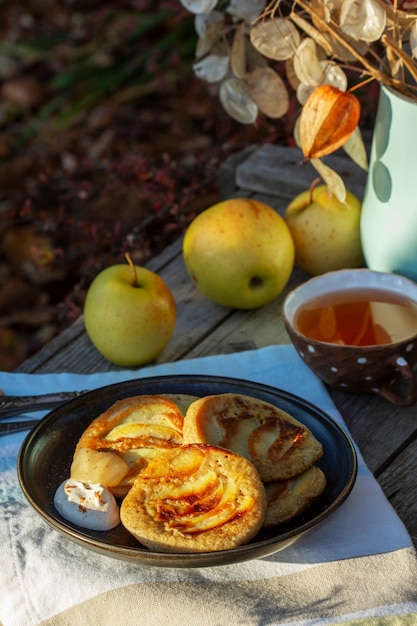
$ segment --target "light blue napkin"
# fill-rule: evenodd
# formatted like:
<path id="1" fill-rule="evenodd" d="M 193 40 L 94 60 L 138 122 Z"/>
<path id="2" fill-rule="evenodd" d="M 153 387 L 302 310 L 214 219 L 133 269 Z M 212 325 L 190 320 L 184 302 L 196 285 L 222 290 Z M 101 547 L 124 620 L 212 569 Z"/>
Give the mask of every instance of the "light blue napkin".
<path id="1" fill-rule="evenodd" d="M 321 524 L 303 536 L 291 546 L 268 558 L 237 565 L 199 570 L 182 570 L 147 567 L 138 570 L 137 566 L 111 559 L 111 576 L 109 576 L 109 558 L 95 554 L 71 542 L 49 527 L 27 504 L 17 482 L 16 469 L 17 453 L 26 434 L 18 433 L 0 438 L 0 533 L 2 540 L 0 559 L 0 618 L 6 626 L 34 624 L 62 609 L 119 585 L 143 581 L 195 580 L 204 576 L 211 580 L 241 580 L 284 575 L 304 570 L 316 564 L 366 555 L 380 554 L 413 546 L 410 537 L 359 453 L 359 473 L 354 489 L 342 507 Z M 272 346 L 267 348 L 227 355 L 218 355 L 143 368 L 137 371 L 106 372 L 84 375 L 67 373 L 49 374 L 0 373 L 0 389 L 11 395 L 41 394 L 54 391 L 92 389 L 117 382 L 151 376 L 175 374 L 201 374 L 226 376 L 268 384 L 299 395 L 320 407 L 345 428 L 343 421 L 324 386 L 299 358 L 292 346 Z M 52 599 L 44 589 L 49 579 L 59 586 L 61 592 Z M 27 589 L 31 589 L 31 598 L 27 597 Z"/>

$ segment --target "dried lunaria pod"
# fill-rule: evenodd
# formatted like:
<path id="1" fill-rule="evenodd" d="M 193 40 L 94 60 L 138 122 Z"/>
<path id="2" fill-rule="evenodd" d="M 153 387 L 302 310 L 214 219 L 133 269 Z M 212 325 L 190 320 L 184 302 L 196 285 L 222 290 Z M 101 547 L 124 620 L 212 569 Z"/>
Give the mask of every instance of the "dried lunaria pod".
<path id="1" fill-rule="evenodd" d="M 301 37 L 299 32 L 293 23 L 289 18 L 274 18 L 269 20 L 261 21 L 256 22 L 252 27 L 250 33 L 250 39 L 253 46 L 262 54 L 271 59 L 279 61 L 288 59 L 292 57 L 300 42 Z"/>
<path id="2" fill-rule="evenodd" d="M 283 80 L 271 67 L 260 67 L 253 70 L 248 77 L 248 82 L 249 94 L 258 107 L 261 112 L 271 118 L 281 118 L 288 112 L 289 106 L 289 95 Z"/>
<path id="3" fill-rule="evenodd" d="M 258 114 L 258 107 L 251 97 L 246 82 L 234 77 L 232 77 L 225 80 L 221 85 L 219 93 L 219 97 L 223 107 L 230 116 L 237 121 L 244 124 L 251 124 L 256 121 Z"/>
<path id="4" fill-rule="evenodd" d="M 317 53 L 317 47 L 313 39 L 307 38 L 302 40 L 296 51 L 294 58 L 294 71 L 300 81 L 307 85 L 315 87 L 321 84 L 323 77 L 323 70 L 320 64 L 320 60 Z"/>
<path id="5" fill-rule="evenodd" d="M 193 64 L 193 70 L 196 76 L 200 79 L 210 83 L 220 82 L 227 74 L 229 66 L 229 56 L 214 54 L 210 54 Z"/>
<path id="6" fill-rule="evenodd" d="M 188 10 L 192 13 L 197 14 L 206 14 L 211 12 L 215 7 L 217 3 L 217 0 L 180 0 L 181 4 Z"/>
<path id="7" fill-rule="evenodd" d="M 237 78 L 244 79 L 246 75 L 246 40 L 245 33 L 246 27 L 243 21 L 237 28 L 234 36 L 231 50 L 230 61 L 231 68 L 233 73 Z"/>
<path id="8" fill-rule="evenodd" d="M 297 26 L 303 31 L 305 32 L 308 37 L 314 40 L 317 45 L 321 47 L 328 56 L 332 56 L 333 50 L 331 45 L 328 40 L 323 33 L 318 30 L 309 22 L 303 18 L 297 13 L 293 11 L 291 14 L 291 19 L 294 23 Z"/>
<path id="9" fill-rule="evenodd" d="M 300 81 L 296 74 L 294 70 L 294 58 L 290 58 L 292 59 L 287 59 L 285 62 L 285 72 L 289 85 L 291 86 L 293 90 L 297 89 L 300 83 Z"/>
<path id="10" fill-rule="evenodd" d="M 379 40 L 385 29 L 386 23 L 386 13 L 383 7 L 375 0 L 345 0 L 341 6 L 339 22 L 340 28 L 346 34 L 355 39 L 370 43 Z"/>
<path id="11" fill-rule="evenodd" d="M 304 105 L 316 86 L 322 84 L 327 84 L 332 85 L 343 91 L 347 91 L 348 82 L 346 74 L 340 66 L 336 63 L 327 59 L 320 60 L 316 53 L 316 46 L 312 39 L 305 39 L 299 48 L 294 58 L 287 63 L 293 62 L 294 68 L 294 74 L 298 81 L 296 88 L 296 96 L 299 103 Z M 293 78 L 290 82 L 293 83 Z"/>
<path id="12" fill-rule="evenodd" d="M 211 51 L 222 38 L 222 32 L 224 25 L 224 14 L 217 11 L 213 11 L 207 14 L 202 14 L 196 15 L 194 21 L 196 33 L 199 37 L 196 48 L 196 58 L 199 59 Z"/>
<path id="13" fill-rule="evenodd" d="M 330 85 L 320 85 L 311 94 L 302 110 L 300 120 L 300 145 L 306 159 L 322 157 L 333 152 L 343 145 L 352 134 L 358 125 L 360 114 L 360 105 L 358 99 L 352 94 L 340 90 Z"/>
<path id="14" fill-rule="evenodd" d="M 320 65 L 323 71 L 323 78 L 322 83 L 332 85 L 342 91 L 346 91 L 348 86 L 348 80 L 346 75 L 343 69 L 336 63 L 332 61 L 327 60 L 325 61 L 320 61 Z"/>
<path id="15" fill-rule="evenodd" d="M 228 14 L 232 15 L 235 21 L 242 20 L 248 24 L 251 24 L 262 12 L 265 8 L 266 4 L 266 0 L 231 0 L 227 9 Z"/>
<path id="16" fill-rule="evenodd" d="M 315 87 L 308 85 L 304 83 L 299 83 L 299 84 L 296 90 L 296 97 L 298 102 L 299 102 L 303 107 L 312 93 L 314 91 Z"/>

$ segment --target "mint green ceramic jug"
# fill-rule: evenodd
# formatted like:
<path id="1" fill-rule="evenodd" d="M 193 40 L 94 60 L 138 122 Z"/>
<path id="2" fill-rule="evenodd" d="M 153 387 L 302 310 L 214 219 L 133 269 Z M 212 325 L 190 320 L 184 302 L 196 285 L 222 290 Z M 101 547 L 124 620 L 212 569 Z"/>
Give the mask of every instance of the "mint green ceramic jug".
<path id="1" fill-rule="evenodd" d="M 417 282 L 417 102 L 405 97 L 382 85 L 375 123 L 367 182 L 362 206 L 361 231 L 362 244 L 366 263 L 370 269 L 401 274 Z"/>

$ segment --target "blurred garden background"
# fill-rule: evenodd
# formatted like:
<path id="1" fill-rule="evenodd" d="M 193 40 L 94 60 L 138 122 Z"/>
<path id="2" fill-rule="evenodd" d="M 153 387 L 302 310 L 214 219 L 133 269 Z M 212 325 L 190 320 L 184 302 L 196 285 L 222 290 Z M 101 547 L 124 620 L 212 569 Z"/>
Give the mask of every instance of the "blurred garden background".
<path id="1" fill-rule="evenodd" d="M 217 173 L 222 160 L 253 142 L 293 143 L 292 130 L 298 111 L 295 99 L 285 120 L 258 119 L 255 125 L 245 126 L 233 121 L 221 108 L 215 89 L 195 78 L 192 69 L 196 39 L 193 16 L 176 0 L 96 1 L 28 0 L 20 2 L 0 2 L 0 369 L 10 371 L 81 314 L 85 293 L 93 277 L 106 265 L 123 261 L 126 250 L 137 264 L 144 264 L 159 250 L 182 234 L 192 217 L 218 200 Z M 376 100 L 376 89 L 368 88 L 363 116 L 365 124 L 371 123 Z"/>

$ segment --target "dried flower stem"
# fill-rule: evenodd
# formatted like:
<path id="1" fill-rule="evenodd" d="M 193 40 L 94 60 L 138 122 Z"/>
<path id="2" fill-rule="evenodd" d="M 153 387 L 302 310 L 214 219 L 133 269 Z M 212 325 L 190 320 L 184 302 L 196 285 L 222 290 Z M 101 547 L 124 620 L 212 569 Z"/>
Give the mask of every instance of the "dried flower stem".
<path id="1" fill-rule="evenodd" d="M 394 4 L 386 0 L 375 0 L 377 4 L 385 10 L 388 20 L 392 22 L 397 26 L 399 22 L 398 13 L 398 4 L 397 0 L 394 0 Z M 407 11 L 407 13 L 402 12 L 402 21 L 407 22 L 414 21 L 417 17 L 417 12 L 411 11 Z"/>
<path id="2" fill-rule="evenodd" d="M 412 77 L 417 83 L 417 68 L 406 52 L 395 43 L 388 35 L 384 34 L 381 38 L 382 43 L 388 48 L 392 49 L 394 52 L 402 61 Z M 417 89 L 417 85 L 415 86 L 409 85 L 410 89 Z"/>
<path id="3" fill-rule="evenodd" d="M 410 84 L 378 68 L 383 66 L 383 59 L 378 57 L 372 49 L 368 47 L 368 52 L 374 55 L 375 64 L 371 62 L 352 45 L 347 40 L 338 30 L 336 25 L 328 22 L 315 11 L 307 0 L 293 0 L 290 18 L 293 19 L 297 5 L 319 25 L 320 30 L 328 33 L 352 55 L 361 66 L 365 74 L 369 74 L 375 80 L 392 88 L 406 96 L 417 99 L 417 85 Z M 394 56 L 400 59 L 409 72 L 411 77 L 417 82 L 417 68 L 411 57 L 390 37 L 385 34 L 381 37 L 381 42 L 385 47 L 388 58 Z M 387 14 L 388 19 L 392 22 L 395 32 L 398 24 L 398 11 L 396 1 L 393 5 L 385 0 L 377 0 L 378 4 L 383 7 Z M 260 17 L 274 16 L 278 11 L 281 0 L 276 0 L 268 6 Z M 416 19 L 416 14 L 406 16 L 407 20 Z M 400 36 L 396 34 L 397 41 L 401 41 Z M 298 22 L 298 16 L 293 22 Z"/>
<path id="4" fill-rule="evenodd" d="M 315 40 L 317 44 L 321 46 L 328 56 L 331 56 L 333 51 L 330 42 L 311 24 L 306 20 L 298 13 L 292 11 L 290 15 L 292 21 L 302 30 L 310 37 Z"/>
<path id="5" fill-rule="evenodd" d="M 342 45 L 349 51 L 349 53 L 357 59 L 368 73 L 372 75 L 376 79 L 382 81 L 384 80 L 384 76 L 382 72 L 376 68 L 348 42 L 345 38 L 340 35 L 336 28 L 333 27 L 330 23 L 326 22 L 323 18 L 316 14 L 314 10 L 309 5 L 309 3 L 303 0 L 294 0 L 294 4 L 298 5 L 312 17 L 313 16 L 320 25 L 320 27 L 328 32 Z"/>
<path id="6" fill-rule="evenodd" d="M 348 92 L 351 93 L 369 83 L 370 82 L 371 82 L 375 79 L 372 77 L 370 77 L 366 79 L 348 89 Z"/>

